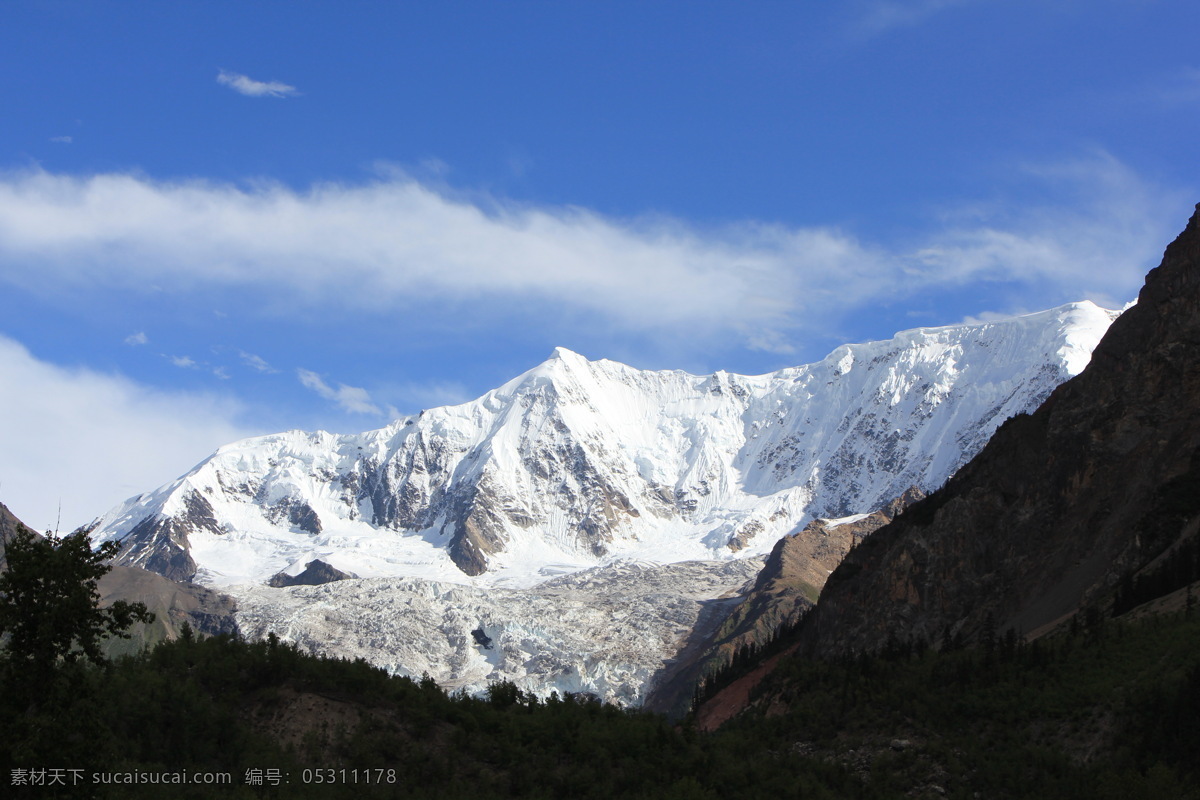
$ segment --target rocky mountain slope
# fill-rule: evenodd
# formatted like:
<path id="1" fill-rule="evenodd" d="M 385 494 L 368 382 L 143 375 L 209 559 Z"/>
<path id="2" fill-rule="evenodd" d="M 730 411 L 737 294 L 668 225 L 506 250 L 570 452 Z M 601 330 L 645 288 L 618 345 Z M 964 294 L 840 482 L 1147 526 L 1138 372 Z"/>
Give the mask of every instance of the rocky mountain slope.
<path id="1" fill-rule="evenodd" d="M 924 497 L 925 493 L 914 487 L 878 511 L 837 519 L 816 519 L 802 529 L 779 540 L 768 557 L 751 590 L 745 594 L 744 601 L 723 623 L 715 641 L 725 655 L 746 644 L 762 645 L 778 628 L 795 624 L 807 610 L 813 606 L 828 578 L 848 553 L 869 535 L 891 521 L 901 510 Z"/>
<path id="2" fill-rule="evenodd" d="M 1078 376 L 1057 389 L 1039 409 L 1006 422 L 979 455 L 941 489 L 868 538 L 832 574 L 803 630 L 806 650 L 823 655 L 880 647 L 889 634 L 937 643 L 948 632 L 971 640 L 991 617 L 998 631 L 1035 632 L 1104 599 L 1122 577 L 1164 558 L 1200 528 L 1200 206 L 1181 235 L 1167 248 L 1161 265 L 1149 273 L 1136 305 L 1117 320 L 1094 352 L 1091 364 Z"/>
<path id="3" fill-rule="evenodd" d="M 105 649 L 111 654 L 136 651 L 146 644 L 176 638 L 185 623 L 201 634 L 210 635 L 235 632 L 237 628 L 234 618 L 235 604 L 232 598 L 214 590 L 194 584 L 177 582 L 140 568 L 114 565 L 109 573 L 102 577 L 98 584 L 101 605 L 106 606 L 118 600 L 144 603 L 156 618 L 151 624 L 135 623 L 130 630 L 131 638 L 110 640 Z M 4 505 L 0 503 L 0 570 L 5 568 L 3 543 L 24 526 Z"/>
<path id="4" fill-rule="evenodd" d="M 826 580 L 850 550 L 872 533 L 889 522 L 904 508 L 926 495 L 920 489 L 912 488 L 878 511 L 837 519 L 815 519 L 802 529 L 779 540 L 765 560 L 752 585 L 742 592 L 717 625 L 692 637 L 687 650 L 680 653 L 664 671 L 662 679 L 656 682 L 645 704 L 648 709 L 676 717 L 683 716 L 690 709 L 696 685 L 707 675 L 729 663 L 741 649 L 750 646 L 761 648 L 778 635 L 784 635 L 798 624 L 806 612 L 813 607 Z"/>

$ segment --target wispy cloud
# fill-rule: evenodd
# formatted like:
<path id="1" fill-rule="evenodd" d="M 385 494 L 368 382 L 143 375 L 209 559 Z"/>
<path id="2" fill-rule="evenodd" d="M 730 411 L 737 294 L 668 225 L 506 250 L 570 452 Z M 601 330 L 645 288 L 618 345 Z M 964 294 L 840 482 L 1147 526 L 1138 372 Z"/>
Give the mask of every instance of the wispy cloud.
<path id="1" fill-rule="evenodd" d="M 167 356 L 168 360 L 176 367 L 185 368 L 189 369 L 198 367 L 197 362 L 188 356 Z"/>
<path id="2" fill-rule="evenodd" d="M 856 30 L 859 35 L 874 36 L 896 28 L 907 27 L 919 24 L 929 18 L 949 9 L 982 2 L 985 0 L 872 0 L 863 6 L 859 16 L 856 21 Z"/>
<path id="3" fill-rule="evenodd" d="M 269 374 L 279 373 L 279 370 L 272 367 L 266 360 L 259 356 L 245 351 L 239 351 L 239 355 L 243 363 L 259 372 Z"/>
<path id="4" fill-rule="evenodd" d="M 50 141 L 54 143 L 69 144 L 73 143 L 73 137 L 66 135 L 60 136 L 51 137 Z"/>
<path id="5" fill-rule="evenodd" d="M 365 389 L 339 384 L 336 389 L 328 385 L 320 375 L 312 371 L 304 369 L 297 369 L 297 374 L 301 384 L 315 392 L 320 396 L 328 400 L 334 401 L 341 410 L 351 413 L 380 415 L 385 412 L 371 400 L 370 395 Z"/>
<path id="6" fill-rule="evenodd" d="M 271 81 L 265 82 L 252 79 L 242 74 L 221 70 L 216 79 L 219 84 L 226 86 L 243 95 L 254 97 L 270 97 L 285 98 L 300 95 L 296 87 L 277 81 Z"/>
<path id="7" fill-rule="evenodd" d="M 1164 104 L 1172 106 L 1196 104 L 1200 102 L 1200 68 L 1194 67 L 1188 67 L 1172 74 L 1155 87 L 1151 94 Z"/>
<path id="8" fill-rule="evenodd" d="M 262 432 L 245 428 L 237 422 L 243 408 L 228 397 L 204 394 L 165 392 L 113 375 L 55 365 L 35 358 L 19 343 L 0 334 L 0 418 L 22 422 L 0 426 L 0 476 L 6 504 L 27 523 L 41 530 L 54 525 L 60 498 L 64 531 L 82 525 L 134 494 L 174 479 L 222 444 Z"/>
<path id="9" fill-rule="evenodd" d="M 410 413 L 425 409 L 451 405 L 457 405 L 474 399 L 475 395 L 462 384 L 454 381 L 433 381 L 429 382 L 399 382 L 385 383 L 376 387 L 375 395 L 388 402 L 391 410 L 398 406 Z M 393 417 L 400 416 L 399 412 L 388 414 Z"/>
<path id="10" fill-rule="evenodd" d="M 149 339 L 144 332 L 139 331 L 129 335 L 124 340 L 124 344 L 132 346 L 140 346 L 148 343 Z"/>
<path id="11" fill-rule="evenodd" d="M 361 186 L 321 185 L 300 193 L 281 186 L 238 187 L 200 182 L 164 183 L 122 173 L 79 178 L 34 172 L 0 180 L 0 272 L 33 287 L 45 275 L 13 272 L 49 268 L 59 279 L 106 282 L 139 292 L 149 285 L 187 287 L 210 285 L 288 293 L 293 303 L 380 310 L 443 302 L 473 302 L 495 309 L 535 307 L 560 315 L 563 308 L 590 312 L 620 328 L 648 331 L 699 324 L 716 333 L 778 325 L 802 296 L 820 306 L 819 293 L 859 294 L 870 290 L 861 279 L 885 269 L 876 255 L 839 231 L 751 223 L 705 232 L 673 220 L 617 221 L 580 208 L 535 208 L 498 201 L 470 202 L 401 176 Z"/>
<path id="12" fill-rule="evenodd" d="M 974 325 L 999 321 L 1009 319 L 1015 316 L 1031 313 L 1028 309 L 1013 309 L 1002 312 L 992 311 L 982 311 L 977 314 L 968 315 L 961 319 L 961 324 L 970 325 Z"/>
<path id="13" fill-rule="evenodd" d="M 748 222 L 712 230 L 664 218 L 617 220 L 575 207 L 532 207 L 490 198 L 466 199 L 400 175 L 364 185 L 325 184 L 301 192 L 274 184 L 249 188 L 201 182 L 162 182 L 123 173 L 71 178 L 38 171 L 0 177 L 0 278 L 36 292 L 43 285 L 82 284 L 143 292 L 149 286 L 255 292 L 295 307 L 433 315 L 449 307 L 463 320 L 518 309 L 526 325 L 540 318 L 586 317 L 592 327 L 663 337 L 686 337 L 700 347 L 718 338 L 785 353 L 795 332 L 816 330 L 887 299 L 974 282 L 1003 281 L 1074 299 L 1125 300 L 1135 292 L 1147 266 L 1155 262 L 1188 200 L 1177 191 L 1147 182 L 1107 153 L 1097 152 L 1055 164 L 1027 167 L 1024 176 L 1047 202 L 995 204 L 970 217 L 951 220 L 902 248 L 860 238 L 838 229 Z"/>
<path id="14" fill-rule="evenodd" d="M 1162 248 L 1184 217 L 1178 214 L 1190 205 L 1186 193 L 1150 184 L 1110 154 L 1097 150 L 1084 156 L 1051 164 L 1026 164 L 1022 170 L 1039 184 L 1067 189 L 1071 197 L 1057 206 L 1015 205 L 996 208 L 981 217 L 942 231 L 910 259 L 915 277 L 934 275 L 960 285 L 974 281 L 1009 281 L 1034 286 L 1079 286 L 1079 299 L 1091 299 L 1110 306 L 1123 304 L 1136 291 L 1146 270 L 1156 264 Z"/>

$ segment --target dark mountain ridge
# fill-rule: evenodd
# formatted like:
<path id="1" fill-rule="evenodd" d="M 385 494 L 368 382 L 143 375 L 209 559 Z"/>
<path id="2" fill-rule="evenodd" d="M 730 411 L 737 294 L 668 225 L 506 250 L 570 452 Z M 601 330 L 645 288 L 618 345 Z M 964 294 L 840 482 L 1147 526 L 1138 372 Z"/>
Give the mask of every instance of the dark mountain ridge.
<path id="1" fill-rule="evenodd" d="M 972 640 L 987 626 L 1029 636 L 1103 601 L 1124 576 L 1135 574 L 1194 536 L 1200 526 L 1200 205 L 1184 230 L 1167 248 L 1161 265 L 1149 273 L 1136 305 L 1116 320 L 1094 352 L 1090 365 L 1079 375 L 1059 387 L 1035 413 L 1017 416 L 1004 423 L 983 450 L 939 489 L 869 537 L 836 568 L 801 631 L 804 652 L 822 657 L 882 648 L 889 637 L 937 644 L 948 635 Z"/>

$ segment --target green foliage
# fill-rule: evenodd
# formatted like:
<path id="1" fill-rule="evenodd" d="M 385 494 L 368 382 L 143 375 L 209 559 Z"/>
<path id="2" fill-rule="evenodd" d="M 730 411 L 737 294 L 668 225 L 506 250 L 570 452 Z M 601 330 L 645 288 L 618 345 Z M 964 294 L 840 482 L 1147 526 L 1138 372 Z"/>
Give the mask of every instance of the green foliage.
<path id="1" fill-rule="evenodd" d="M 618 709 L 584 694 L 551 695 L 543 700 L 505 681 L 492 685 L 482 698 L 447 694 L 431 680 L 392 676 L 364 662 L 316 657 L 277 637 L 251 643 L 230 635 L 201 639 L 191 633 L 100 669 L 82 661 L 72 665 L 88 688 L 68 705 L 111 771 L 228 771 L 237 788 L 185 787 L 173 797 L 455 797 L 703 798 L 936 796 L 935 783 L 950 797 L 1189 797 L 1200 778 L 1192 761 L 1200 740 L 1200 620 L 1182 615 L 1130 625 L 1109 620 L 1102 638 L 1080 634 L 1027 645 L 1012 633 L 996 637 L 992 655 L 970 648 L 947 653 L 898 643 L 889 652 L 828 663 L 783 656 L 772 681 L 762 687 L 758 708 L 709 735 L 651 714 Z M 305 769 L 395 770 L 398 784 L 305 784 Z M 41 739 L 40 751 L 22 743 L 17 766 L 47 765 L 62 760 L 55 743 Z M 246 786 L 245 774 L 274 768 L 291 777 L 287 786 Z M 150 787 L 100 787 L 102 797 L 155 797 Z"/>
<path id="2" fill-rule="evenodd" d="M 5 748 L 0 753 L 0 770 L 56 765 L 65 763 L 80 769 L 99 766 L 115 753 L 115 744 L 105 723 L 104 679 L 96 667 L 106 665 L 100 648 L 106 637 L 122 637 L 133 621 L 150 622 L 153 618 L 140 603 L 119 602 L 101 610 L 96 582 L 110 569 L 105 562 L 114 554 L 116 544 L 93 551 L 85 534 L 40 537 L 23 527 L 5 541 L 6 568 L 0 575 L 0 632 L 4 645 L 0 660 L 0 734 Z M 54 765 L 45 763 L 53 753 Z"/>
<path id="3" fill-rule="evenodd" d="M 79 532 L 60 538 L 53 536 L 41 537 L 22 527 L 6 544 L 7 569 L 0 576 L 0 636 L 6 636 L 5 653 L 7 661 L 16 669 L 33 676 L 50 676 L 60 664 L 85 658 L 98 665 L 104 661 L 100 646 L 106 636 L 126 637 L 125 630 L 136 621 L 147 623 L 153 620 L 143 604 L 119 601 L 107 608 L 100 609 L 97 581 L 111 569 L 105 562 L 114 556 L 118 545 L 111 541 L 93 552 L 86 534 Z"/>
<path id="4" fill-rule="evenodd" d="M 935 650 L 898 647 L 832 662 L 788 657 L 757 690 L 757 708 L 724 728 L 723 734 L 751 736 L 764 743 L 803 742 L 808 752 L 854 769 L 866 781 L 863 797 L 903 797 L 935 783 L 949 796 L 1094 798 L 1099 797 L 1199 797 L 1200 707 L 1200 619 L 1184 613 L 1122 624 L 1094 610 L 1083 613 L 1073 632 L 1027 644 L 1010 631 L 975 649 Z"/>

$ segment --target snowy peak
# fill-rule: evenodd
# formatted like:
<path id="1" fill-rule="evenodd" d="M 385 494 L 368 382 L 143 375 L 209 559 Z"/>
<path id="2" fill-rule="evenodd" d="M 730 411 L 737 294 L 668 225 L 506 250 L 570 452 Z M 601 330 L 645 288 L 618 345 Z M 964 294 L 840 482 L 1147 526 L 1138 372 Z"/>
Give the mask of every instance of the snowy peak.
<path id="1" fill-rule="evenodd" d="M 588 381 L 592 376 L 594 369 L 603 364 L 610 364 L 614 362 L 592 362 L 581 355 L 564 347 L 556 347 L 548 359 L 484 396 L 509 396 L 529 391 L 535 391 L 547 385 L 569 385 Z"/>
<path id="2" fill-rule="evenodd" d="M 877 508 L 911 486 L 934 489 L 979 449 L 1004 418 L 1034 408 L 1061 382 L 1077 372 L 1115 315 L 1087 302 L 1022 317 L 902 332 L 891 340 L 841 346 L 819 363 L 757 376 L 646 371 L 557 348 L 548 360 L 472 402 L 429 410 L 376 431 L 353 435 L 292 431 L 228 444 L 182 479 L 124 504 L 96 523 L 96 537 L 123 541 L 122 560 L 181 578 L 197 577 L 217 584 L 258 583 L 318 559 L 334 569 L 365 577 L 414 577 L 442 581 L 527 585 L 623 557 L 666 563 L 694 559 L 731 559 L 766 554 L 779 539 L 817 517 L 836 517 Z"/>

